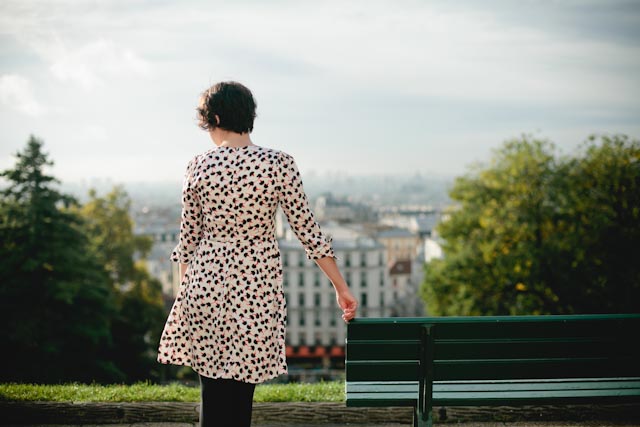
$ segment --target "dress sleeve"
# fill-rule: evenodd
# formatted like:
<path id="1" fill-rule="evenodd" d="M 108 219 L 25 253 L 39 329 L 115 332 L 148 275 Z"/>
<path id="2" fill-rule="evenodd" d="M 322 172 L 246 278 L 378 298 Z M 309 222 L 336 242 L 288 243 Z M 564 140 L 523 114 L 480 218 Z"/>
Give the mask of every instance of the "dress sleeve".
<path id="1" fill-rule="evenodd" d="M 196 192 L 195 183 L 195 173 L 197 158 L 196 156 L 188 163 L 184 178 L 182 190 L 182 210 L 181 217 L 179 241 L 171 253 L 170 260 L 176 262 L 188 264 L 191 260 L 201 239 L 202 221 L 201 215 L 202 211 L 199 197 Z"/>
<path id="2" fill-rule="evenodd" d="M 295 235 L 302 244 L 305 250 L 307 258 L 312 260 L 330 256 L 337 259 L 332 246 L 332 238 L 323 233 L 310 208 L 308 198 L 305 192 L 299 171 L 293 157 L 286 153 L 280 151 L 279 160 L 280 183 L 279 192 L 279 202 Z"/>

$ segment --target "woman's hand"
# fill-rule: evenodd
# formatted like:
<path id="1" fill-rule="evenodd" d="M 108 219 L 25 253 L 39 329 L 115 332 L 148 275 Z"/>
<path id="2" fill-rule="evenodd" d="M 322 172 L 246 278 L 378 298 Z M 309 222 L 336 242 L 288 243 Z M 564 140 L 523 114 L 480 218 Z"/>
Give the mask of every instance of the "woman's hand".
<path id="1" fill-rule="evenodd" d="M 355 298 L 348 289 L 337 292 L 336 293 L 337 302 L 339 306 L 343 311 L 342 318 L 347 323 L 355 317 L 357 306 L 357 302 Z"/>
<path id="2" fill-rule="evenodd" d="M 320 268 L 330 280 L 336 292 L 336 298 L 339 306 L 343 311 L 342 318 L 346 323 L 355 317 L 357 306 L 357 302 L 355 298 L 349 290 L 348 285 L 341 274 L 338 268 L 334 256 L 326 256 L 315 260 Z"/>

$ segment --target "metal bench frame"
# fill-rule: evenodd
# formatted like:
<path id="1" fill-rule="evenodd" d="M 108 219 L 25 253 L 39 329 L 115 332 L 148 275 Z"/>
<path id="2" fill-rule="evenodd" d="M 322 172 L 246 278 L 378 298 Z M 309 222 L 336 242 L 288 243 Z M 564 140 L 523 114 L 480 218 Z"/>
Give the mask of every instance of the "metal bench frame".
<path id="1" fill-rule="evenodd" d="M 473 406 L 575 403 L 617 403 L 640 402 L 640 343 L 636 340 L 640 332 L 640 314 L 624 315 L 523 316 L 462 317 L 446 318 L 364 318 L 352 320 L 348 326 L 346 357 L 347 380 L 346 384 L 347 406 L 413 406 L 415 427 L 433 426 L 433 404 L 444 406 Z M 448 323 L 475 325 L 482 323 L 495 323 L 495 328 L 500 328 L 499 323 L 509 323 L 516 331 L 518 322 L 527 323 L 530 332 L 537 322 L 592 322 L 587 325 L 604 325 L 600 322 L 608 322 L 613 326 L 629 328 L 627 332 L 636 333 L 635 342 L 633 335 L 628 335 L 621 360 L 626 362 L 606 372 L 589 372 L 589 377 L 557 376 L 558 364 L 572 366 L 572 360 L 568 358 L 547 359 L 537 358 L 514 360 L 515 370 L 524 370 L 537 364 L 537 371 L 529 377 L 514 378 L 513 372 L 507 372 L 505 378 L 463 379 L 450 380 L 436 377 L 434 352 L 438 345 L 436 337 L 438 328 Z M 370 327 L 373 332 L 378 325 L 382 329 L 390 324 L 399 331 L 406 327 L 419 328 L 419 335 L 413 341 L 383 337 L 379 339 L 358 339 L 358 329 Z M 409 357 L 402 360 L 375 360 L 393 345 L 402 345 L 406 354 L 416 355 L 412 346 L 418 345 L 416 361 Z M 582 343 L 579 338 L 542 339 L 551 349 L 566 344 L 594 346 L 590 337 L 585 337 Z M 390 373 L 380 373 L 381 380 L 364 380 L 360 377 L 376 377 L 376 367 L 382 369 L 391 365 L 398 366 L 398 380 L 389 379 Z M 619 362 L 606 357 L 607 349 L 601 358 L 594 358 L 593 366 L 603 366 Z M 478 336 L 478 346 L 489 345 L 497 340 Z M 516 338 L 502 341 L 503 345 L 520 344 Z M 623 345 L 616 335 L 608 339 L 616 345 Z M 544 375 L 544 366 L 553 367 L 549 376 Z M 489 360 L 478 359 L 479 370 Z M 535 346 L 535 341 L 522 339 L 524 344 Z M 638 364 L 629 363 L 629 357 L 637 357 Z M 474 365 L 474 360 L 466 360 L 467 368 Z M 357 361 L 349 357 L 352 352 L 358 354 Z M 370 361 L 365 355 L 367 349 L 372 353 Z M 409 374 L 416 367 L 415 376 Z M 620 347 L 613 347 L 614 352 Z"/>

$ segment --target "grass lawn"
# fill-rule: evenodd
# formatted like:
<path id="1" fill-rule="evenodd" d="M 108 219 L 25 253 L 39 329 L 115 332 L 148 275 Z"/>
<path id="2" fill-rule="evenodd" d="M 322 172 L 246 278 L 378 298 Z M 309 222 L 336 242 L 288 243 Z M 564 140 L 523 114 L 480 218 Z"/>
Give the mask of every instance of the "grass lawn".
<path id="1" fill-rule="evenodd" d="M 48 385 L 21 383 L 0 383 L 0 400 L 42 401 L 107 402 L 162 401 L 198 402 L 200 398 L 200 389 L 174 383 L 170 385 L 157 385 L 146 382 L 140 382 L 130 385 L 122 385 L 118 384 L 108 385 L 73 383 L 58 385 Z M 256 387 L 254 398 L 254 402 L 337 402 L 344 401 L 344 382 L 338 381 L 307 384 L 261 384 Z"/>

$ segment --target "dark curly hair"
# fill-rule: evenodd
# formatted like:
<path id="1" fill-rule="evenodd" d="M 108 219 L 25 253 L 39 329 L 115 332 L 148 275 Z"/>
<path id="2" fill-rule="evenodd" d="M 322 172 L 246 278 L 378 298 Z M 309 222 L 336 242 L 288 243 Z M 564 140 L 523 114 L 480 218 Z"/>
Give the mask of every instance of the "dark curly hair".
<path id="1" fill-rule="evenodd" d="M 199 107 L 197 109 L 198 126 L 204 130 L 211 130 L 217 127 L 222 129 L 239 133 L 251 132 L 253 129 L 253 123 L 256 116 L 256 110 L 257 104 L 250 90 L 242 84 L 232 81 L 220 82 L 215 84 L 201 94 Z M 219 118 L 219 124 L 215 119 L 216 114 Z"/>

